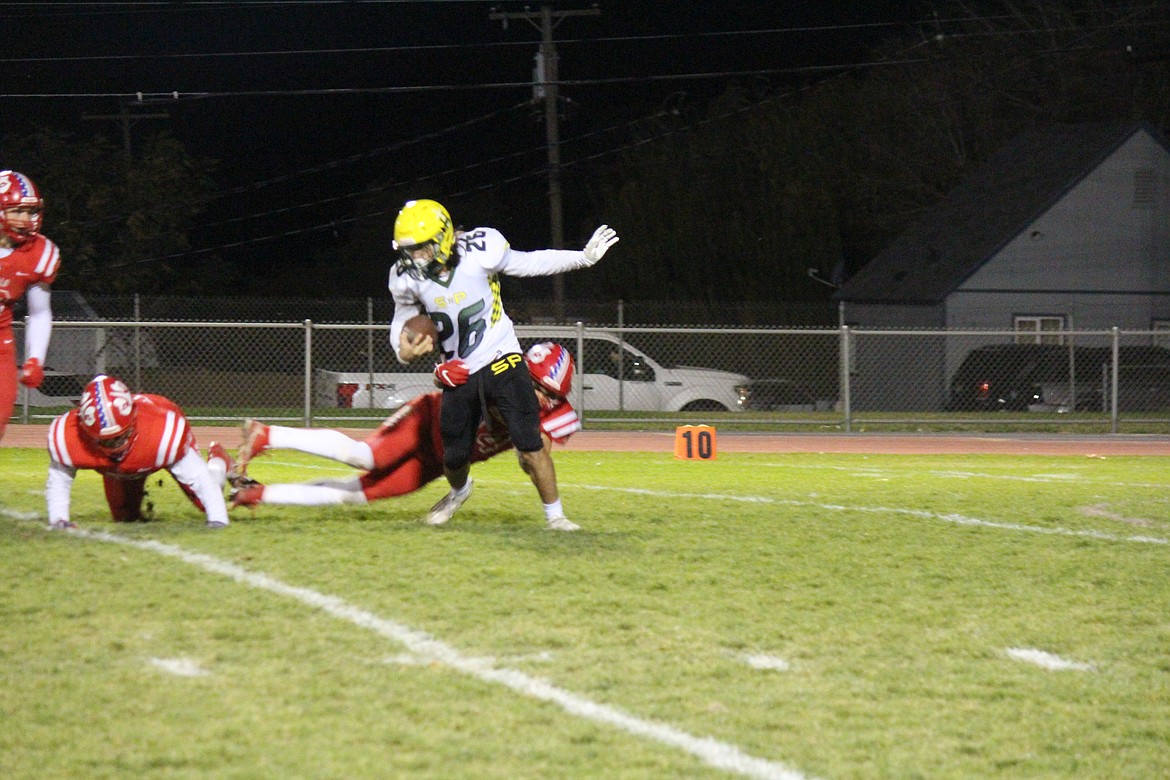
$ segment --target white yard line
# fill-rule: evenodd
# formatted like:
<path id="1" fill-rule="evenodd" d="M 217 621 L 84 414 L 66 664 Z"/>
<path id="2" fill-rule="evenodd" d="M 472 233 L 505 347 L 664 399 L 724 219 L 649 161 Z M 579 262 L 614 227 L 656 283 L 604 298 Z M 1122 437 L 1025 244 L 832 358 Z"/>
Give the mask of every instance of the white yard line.
<path id="1" fill-rule="evenodd" d="M 642 719 L 513 669 L 497 667 L 488 659 L 468 656 L 424 632 L 379 616 L 336 597 L 307 588 L 291 585 L 259 572 L 254 572 L 204 553 L 193 552 L 174 545 L 150 540 L 131 539 L 103 531 L 72 530 L 64 533 L 87 539 L 121 545 L 166 556 L 228 578 L 247 586 L 290 598 L 401 644 L 414 656 L 445 664 L 458 671 L 485 682 L 496 683 L 525 696 L 555 704 L 574 716 L 615 727 L 632 735 L 650 739 L 690 754 L 712 767 L 744 776 L 766 780 L 812 780 L 807 775 L 779 763 L 748 755 L 736 746 L 707 737 L 698 737 L 668 725 Z M 0 514 L 24 520 L 37 519 L 37 515 L 1 509 Z"/>
<path id="2" fill-rule="evenodd" d="M 860 476 L 872 477 L 877 476 L 897 476 L 907 478 L 912 478 L 923 474 L 943 478 L 966 479 L 984 479 L 1027 482 L 1047 484 L 1061 484 L 1075 482 L 1082 484 L 1098 484 L 1119 487 L 1153 488 L 1162 489 L 1166 485 L 1159 483 L 1135 483 L 1117 482 L 1106 479 L 1096 479 L 1074 472 L 1055 474 L 1047 473 L 1028 476 L 962 471 L 925 470 L 906 468 L 890 469 L 877 466 L 856 465 L 852 466 L 775 463 L 752 463 L 753 468 L 761 466 L 791 469 L 814 470 L 830 470 L 850 472 Z"/>
<path id="3" fill-rule="evenodd" d="M 1084 671 L 1096 671 L 1096 665 L 1089 663 L 1077 662 L 1068 660 L 1049 652 L 1031 648 L 1013 648 L 1006 649 L 1006 654 L 1013 659 L 1033 664 L 1050 670 L 1063 671 L 1067 670 Z"/>
<path id="4" fill-rule="evenodd" d="M 183 658 L 164 659 L 159 657 L 147 659 L 151 665 L 161 670 L 174 675 L 184 677 L 201 677 L 206 676 L 210 673 L 205 670 L 194 660 Z"/>
<path id="5" fill-rule="evenodd" d="M 983 527 L 1040 534 L 1089 538 L 1105 541 L 1168 545 L 1170 539 L 1147 536 L 1122 536 L 1089 529 L 1078 530 L 1059 527 L 1046 527 L 989 521 L 953 513 L 943 514 L 903 508 L 874 506 L 854 506 L 758 496 L 660 491 L 637 488 L 624 488 L 561 482 L 561 488 L 570 487 L 589 490 L 619 492 L 654 497 L 716 500 L 815 508 L 832 511 L 907 515 L 913 517 L 962 525 Z"/>

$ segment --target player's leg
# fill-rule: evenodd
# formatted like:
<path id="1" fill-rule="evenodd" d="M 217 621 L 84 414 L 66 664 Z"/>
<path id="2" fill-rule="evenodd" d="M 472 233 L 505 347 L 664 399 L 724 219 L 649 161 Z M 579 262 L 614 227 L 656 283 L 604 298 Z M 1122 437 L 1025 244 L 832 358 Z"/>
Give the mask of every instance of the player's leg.
<path id="1" fill-rule="evenodd" d="M 375 472 L 389 472 L 401 461 L 414 457 L 424 449 L 432 449 L 430 443 L 434 423 L 432 407 L 425 397 L 403 405 L 363 441 L 371 453 L 372 464 L 364 470 Z"/>
<path id="2" fill-rule="evenodd" d="M 356 476 L 341 479 L 325 480 L 308 483 L 280 484 L 265 485 L 253 482 L 233 490 L 230 497 L 232 509 L 239 506 L 254 506 L 259 504 L 315 506 L 354 504 L 363 505 L 367 503 L 363 488 L 361 477 Z"/>
<path id="3" fill-rule="evenodd" d="M 103 476 L 104 491 L 111 514 L 115 522 L 135 522 L 143 519 L 141 511 L 142 500 L 145 494 L 145 487 L 146 477 L 138 477 L 125 479 L 108 476 Z"/>
<path id="4" fill-rule="evenodd" d="M 369 447 L 365 442 L 356 441 L 340 431 L 329 429 L 307 429 L 263 424 L 255 420 L 245 422 L 244 442 L 239 451 L 239 469 L 243 469 L 252 458 L 269 449 L 291 449 L 341 462 L 359 469 L 369 469 L 373 467 L 374 459 Z"/>
<path id="5" fill-rule="evenodd" d="M 449 492 L 432 507 L 426 519 L 429 525 L 440 525 L 446 523 L 470 496 L 473 482 L 469 475 L 471 454 L 482 411 L 480 399 L 482 376 L 489 369 L 485 369 L 472 375 L 467 383 L 455 388 L 444 390 L 440 410 L 440 429 L 444 451 L 443 458 L 443 471 L 450 487 Z"/>
<path id="6" fill-rule="evenodd" d="M 361 478 L 366 499 L 370 501 L 405 495 L 414 492 L 443 475 L 441 467 L 425 458 L 419 457 L 412 457 L 398 461 L 392 470 L 366 473 Z"/>
<path id="7" fill-rule="evenodd" d="M 578 530 L 578 526 L 565 517 L 559 494 L 554 466 L 550 453 L 550 444 L 540 431 L 539 403 L 534 392 L 531 379 L 523 363 L 517 367 L 506 370 L 492 377 L 490 396 L 505 422 L 520 460 L 521 467 L 530 477 L 540 496 L 548 528 L 556 530 Z"/>

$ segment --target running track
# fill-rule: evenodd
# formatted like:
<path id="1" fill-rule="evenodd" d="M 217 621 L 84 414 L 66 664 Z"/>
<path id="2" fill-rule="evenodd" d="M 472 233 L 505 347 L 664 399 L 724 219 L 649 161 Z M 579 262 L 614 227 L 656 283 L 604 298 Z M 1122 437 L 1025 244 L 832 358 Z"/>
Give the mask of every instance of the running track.
<path id="1" fill-rule="evenodd" d="M 772 434 L 717 432 L 716 452 L 790 453 L 969 454 L 1116 456 L 1125 455 L 1170 455 L 1170 435 L 1125 434 L 1121 435 L 1033 434 Z M 574 435 L 566 445 L 555 450 L 582 451 L 640 451 L 673 454 L 674 432 L 615 432 L 583 431 Z M 40 447 L 45 445 L 47 425 L 8 425 L 1 447 Z M 196 427 L 196 436 L 201 447 L 218 440 L 232 451 L 240 444 L 239 427 Z M 363 438 L 369 430 L 341 429 L 355 438 Z"/>

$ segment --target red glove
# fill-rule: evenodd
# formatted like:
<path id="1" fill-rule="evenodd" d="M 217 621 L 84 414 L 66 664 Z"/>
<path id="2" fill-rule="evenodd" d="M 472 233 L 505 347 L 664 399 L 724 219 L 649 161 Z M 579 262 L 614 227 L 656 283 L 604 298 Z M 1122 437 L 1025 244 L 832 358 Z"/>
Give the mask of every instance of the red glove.
<path id="1" fill-rule="evenodd" d="M 469 376 L 469 372 L 465 363 L 459 359 L 452 359 L 435 366 L 434 373 L 436 385 L 447 388 L 454 388 L 467 383 Z"/>
<path id="2" fill-rule="evenodd" d="M 20 378 L 20 383 L 25 386 L 31 388 L 36 388 L 40 386 L 44 378 L 44 370 L 38 359 L 30 357 L 25 362 L 22 367 L 22 374 Z"/>

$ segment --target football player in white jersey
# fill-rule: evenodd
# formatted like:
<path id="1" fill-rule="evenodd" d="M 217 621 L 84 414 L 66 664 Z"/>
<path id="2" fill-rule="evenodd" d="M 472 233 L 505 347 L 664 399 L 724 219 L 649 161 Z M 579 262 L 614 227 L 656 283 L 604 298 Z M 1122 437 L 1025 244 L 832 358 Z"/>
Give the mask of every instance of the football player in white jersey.
<path id="1" fill-rule="evenodd" d="M 601 224 L 582 250 L 515 251 L 499 231 L 485 226 L 457 232 L 448 210 L 435 200 L 408 200 L 395 219 L 393 245 L 397 257 L 388 282 L 396 306 L 389 337 L 400 361 L 408 363 L 438 348 L 444 360 L 435 367 L 435 383 L 443 388 L 440 415 L 445 474 L 451 489 L 430 511 L 426 522 L 435 526 L 447 522 L 470 495 L 472 483 L 469 473 L 473 444 L 486 404 L 492 404 L 503 416 L 525 472 L 529 474 L 541 498 L 549 529 L 573 531 L 580 527 L 565 517 L 558 491 L 553 461 L 541 444 L 539 408 L 515 331 L 501 299 L 499 276 L 547 276 L 594 265 L 619 238 L 611 227 Z M 439 345 L 429 336 L 403 333 L 404 322 L 420 313 L 427 313 L 437 325 Z"/>

